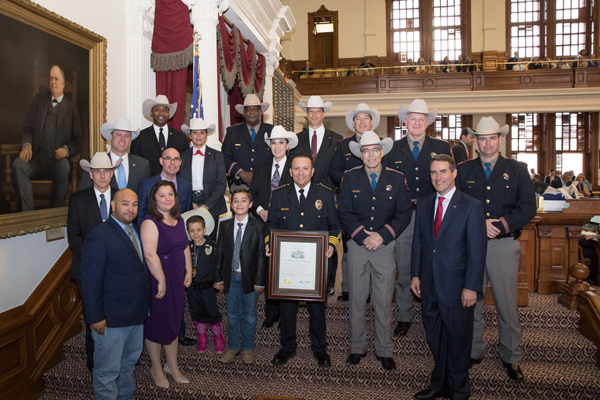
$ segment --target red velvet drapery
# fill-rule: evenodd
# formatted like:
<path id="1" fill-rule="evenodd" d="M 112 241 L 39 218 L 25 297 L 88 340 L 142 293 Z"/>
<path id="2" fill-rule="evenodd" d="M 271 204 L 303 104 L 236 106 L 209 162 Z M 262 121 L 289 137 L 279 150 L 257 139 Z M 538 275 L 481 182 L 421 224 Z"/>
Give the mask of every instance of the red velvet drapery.
<path id="1" fill-rule="evenodd" d="M 155 16 L 152 46 L 151 64 L 156 73 L 156 86 L 157 94 L 165 94 L 171 103 L 177 102 L 178 106 L 176 114 L 169 122 L 169 126 L 179 130 L 183 122 L 184 110 L 186 102 L 186 92 L 187 70 L 188 65 L 193 62 L 193 30 L 190 23 L 188 7 L 180 0 L 155 0 Z"/>

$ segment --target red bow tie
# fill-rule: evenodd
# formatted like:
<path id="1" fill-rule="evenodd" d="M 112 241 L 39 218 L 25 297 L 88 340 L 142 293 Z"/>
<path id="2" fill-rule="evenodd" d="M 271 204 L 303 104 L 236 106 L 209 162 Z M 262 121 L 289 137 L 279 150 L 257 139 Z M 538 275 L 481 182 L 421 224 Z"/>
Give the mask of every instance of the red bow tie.
<path id="1" fill-rule="evenodd" d="M 193 154 L 195 155 L 199 155 L 204 156 L 204 154 L 199 150 L 195 150 L 197 151 Z"/>

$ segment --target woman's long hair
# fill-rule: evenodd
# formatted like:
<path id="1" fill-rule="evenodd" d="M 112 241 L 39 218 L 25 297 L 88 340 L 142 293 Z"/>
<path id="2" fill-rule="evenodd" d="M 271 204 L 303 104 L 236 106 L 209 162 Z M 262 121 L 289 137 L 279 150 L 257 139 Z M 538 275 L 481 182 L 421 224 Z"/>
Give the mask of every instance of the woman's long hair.
<path id="1" fill-rule="evenodd" d="M 162 221 L 164 218 L 163 214 L 158 210 L 157 203 L 155 197 L 160 187 L 168 186 L 171 187 L 174 193 L 175 203 L 170 212 L 171 217 L 177 220 L 181 219 L 180 211 L 180 207 L 177 192 L 173 183 L 169 181 L 165 180 L 161 180 L 154 184 L 151 190 L 150 195 L 148 201 L 147 213 L 145 214 L 155 217 L 158 221 Z"/>

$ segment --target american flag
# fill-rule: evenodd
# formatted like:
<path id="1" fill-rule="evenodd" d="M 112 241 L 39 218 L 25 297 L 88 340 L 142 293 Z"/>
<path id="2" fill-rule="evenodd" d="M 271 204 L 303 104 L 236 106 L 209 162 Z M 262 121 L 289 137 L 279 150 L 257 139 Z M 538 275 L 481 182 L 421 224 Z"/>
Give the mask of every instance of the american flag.
<path id="1" fill-rule="evenodd" d="M 196 51 L 194 55 L 194 63 L 193 92 L 192 96 L 190 118 L 200 118 L 204 119 L 203 111 L 202 94 L 202 89 L 200 72 L 199 57 L 199 53 Z"/>

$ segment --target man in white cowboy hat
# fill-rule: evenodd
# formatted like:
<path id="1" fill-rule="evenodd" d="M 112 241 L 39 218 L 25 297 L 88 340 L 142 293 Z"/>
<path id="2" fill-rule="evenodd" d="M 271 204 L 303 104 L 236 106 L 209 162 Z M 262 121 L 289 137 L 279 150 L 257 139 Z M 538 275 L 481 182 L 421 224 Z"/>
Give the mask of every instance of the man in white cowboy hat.
<path id="1" fill-rule="evenodd" d="M 392 149 L 393 143 L 392 138 L 380 139 L 374 131 L 367 131 L 362 136 L 360 144 L 356 142 L 350 142 L 350 151 L 357 157 L 361 158 L 364 165 L 345 172 L 338 197 L 338 209 L 343 227 L 351 239 L 347 241 L 349 270 L 350 352 L 345 364 L 356 365 L 367 355 L 368 343 L 366 339 L 366 300 L 369 294 L 369 282 L 372 286 L 372 301 L 375 314 L 375 354 L 385 370 L 397 369 L 393 357 L 393 344 L 390 335 L 395 272 L 394 259 L 395 239 L 409 224 L 411 212 L 410 196 L 403 175 L 390 168 L 383 167 L 382 159 Z"/>
<path id="2" fill-rule="evenodd" d="M 190 127 L 184 124 L 181 128 L 184 133 L 190 136 L 193 146 L 185 151 L 182 155 L 181 167 L 178 176 L 192 183 L 192 208 L 203 207 L 209 211 L 214 221 L 218 221 L 220 215 L 227 212 L 224 194 L 227 188 L 227 181 L 223 153 L 206 145 L 207 135 L 215 130 L 215 124 L 207 124 L 201 117 L 190 120 Z M 216 240 L 216 230 L 210 234 L 211 240 Z"/>
<path id="3" fill-rule="evenodd" d="M 106 220 L 111 212 L 110 202 L 114 197 L 114 193 L 119 189 L 111 190 L 111 181 L 114 170 L 119 167 L 120 160 L 113 165 L 107 154 L 103 152 L 97 152 L 90 161 L 80 160 L 80 166 L 88 175 L 93 186 L 74 193 L 70 195 L 67 220 L 67 230 L 68 240 L 72 250 L 72 257 L 70 277 L 76 280 L 80 294 L 82 294 L 81 283 L 81 251 L 84 238 L 92 229 Z M 93 358 L 94 344 L 90 327 L 86 324 L 86 333 L 85 344 L 87 359 L 87 366 L 91 373 L 94 363 Z"/>
<path id="4" fill-rule="evenodd" d="M 270 136 L 273 125 L 262 122 L 262 115 L 269 107 L 269 103 L 260 101 L 256 94 L 248 94 L 243 103 L 235 106 L 237 112 L 244 115 L 245 123 L 237 124 L 227 128 L 222 148 L 225 160 L 225 164 L 231 191 L 239 187 L 249 188 L 251 184 L 255 165 L 271 160 L 271 153 L 263 138 Z"/>
<path id="5" fill-rule="evenodd" d="M 267 222 L 268 213 L 272 191 L 284 185 L 293 182 L 289 172 L 291 165 L 291 161 L 292 157 L 288 157 L 289 150 L 295 148 L 298 144 L 298 138 L 295 133 L 286 131 L 282 126 L 276 125 L 271 132 L 271 136 L 265 138 L 273 156 L 273 160 L 257 165 L 254 170 L 254 176 L 250 188 L 250 192 L 253 200 L 251 209 L 255 216 Z M 268 299 L 268 290 L 265 290 L 265 319 L 262 325 L 263 328 L 267 329 L 273 326 L 280 318 L 279 301 Z"/>
<path id="6" fill-rule="evenodd" d="M 339 141 L 331 163 L 330 176 L 331 180 L 338 190 L 341 184 L 343 173 L 348 170 L 362 165 L 362 161 L 359 157 L 355 157 L 350 150 L 349 146 L 351 142 L 359 143 L 364 132 L 369 131 L 374 131 L 380 123 L 380 114 L 376 108 L 370 108 L 366 103 L 359 103 L 355 109 L 349 109 L 346 115 L 346 123 L 349 130 L 355 132 L 355 134 Z M 348 282 L 347 241 L 347 234 L 343 231 L 344 254 L 342 260 L 342 281 L 341 286 L 342 292 L 338 299 L 339 301 L 349 301 L 348 288 Z"/>
<path id="7" fill-rule="evenodd" d="M 12 163 L 12 180 L 22 211 L 30 211 L 34 210 L 32 179 L 49 179 L 53 181 L 49 207 L 58 207 L 63 206 L 69 181 L 70 164 L 68 160 L 80 154 L 82 143 L 82 129 L 77 107 L 68 97 L 64 96 L 65 78 L 64 71 L 57 65 L 53 65 L 50 70 L 49 93 L 38 94 L 34 99 L 29 109 L 22 132 L 22 147 L 19 156 Z"/>
<path id="8" fill-rule="evenodd" d="M 119 168 L 114 173 L 111 182 L 111 187 L 117 189 L 129 188 L 136 191 L 140 182 L 150 177 L 150 168 L 148 160 L 138 156 L 128 153 L 132 141 L 138 138 L 140 129 L 132 130 L 131 123 L 126 117 L 121 117 L 114 122 L 114 124 L 106 123 L 101 126 L 101 133 L 104 138 L 111 143 L 108 154 L 113 164 L 120 160 Z M 81 182 L 81 189 L 85 189 L 92 186 L 92 182 L 87 174 L 84 174 Z"/>
<path id="9" fill-rule="evenodd" d="M 145 118 L 153 122 L 153 125 L 141 131 L 138 139 L 132 143 L 130 152 L 149 161 L 150 165 L 150 176 L 158 175 L 162 169 L 159 160 L 164 150 L 168 148 L 175 148 L 180 154 L 189 148 L 189 142 L 185 134 L 167 125 L 168 121 L 174 116 L 177 110 L 177 103 L 169 104 L 168 98 L 164 95 L 159 95 L 154 99 L 148 99 L 143 102 L 143 114 Z"/>
<path id="10" fill-rule="evenodd" d="M 326 113 L 332 108 L 332 102 L 323 102 L 320 96 L 311 96 L 306 104 L 300 101 L 299 106 L 305 111 L 308 122 L 308 127 L 297 134 L 298 138 L 298 145 L 292 152 L 293 155 L 302 153 L 312 156 L 314 169 L 315 171 L 312 180 L 316 183 L 320 183 L 330 188 L 333 188 L 333 183 L 329 177 L 334 153 L 337 147 L 338 142 L 343 138 L 340 134 L 325 128 L 323 121 Z M 328 271 L 328 295 L 334 295 L 335 278 L 338 264 L 337 252 L 335 252 L 331 263 L 331 267 Z"/>
<path id="11" fill-rule="evenodd" d="M 484 117 L 479 121 L 476 132 L 469 129 L 469 133 L 476 137 L 479 150 L 479 158 L 469 160 L 458 165 L 458 177 L 455 183 L 458 189 L 482 202 L 484 207 L 488 240 L 486 261 L 482 291 L 484 295 L 489 281 L 492 287 L 498 315 L 499 337 L 499 354 L 510 378 L 517 381 L 523 381 L 523 373 L 520 368 L 522 354 L 519 349 L 521 338 L 521 330 L 517 305 L 517 285 L 521 248 L 518 240 L 521 230 L 536 214 L 535 193 L 525 164 L 499 155 L 501 140 L 509 131 L 508 124 L 502 127 L 491 117 Z M 482 361 L 485 348 L 483 313 L 483 300 L 479 300 L 476 305 L 471 356 L 471 366 L 478 364 Z"/>
<path id="12" fill-rule="evenodd" d="M 405 124 L 407 131 L 407 136 L 395 142 L 393 148 L 384 161 L 384 165 L 403 173 L 406 178 L 411 200 L 413 204 L 413 210 L 410 224 L 396 239 L 396 264 L 398 275 L 396 286 L 396 302 L 398 309 L 398 322 L 393 333 L 394 337 L 403 336 L 407 334 L 412 322 L 413 314 L 413 295 L 410 290 L 411 276 L 411 253 L 416 207 L 419 198 L 434 193 L 434 189 L 431 182 L 430 169 L 431 157 L 440 154 L 452 155 L 450 146 L 447 142 L 429 137 L 426 132 L 427 127 L 434 122 L 437 114 L 436 110 L 429 110 L 424 100 L 415 99 L 408 108 L 402 105 L 398 109 L 398 118 Z"/>

